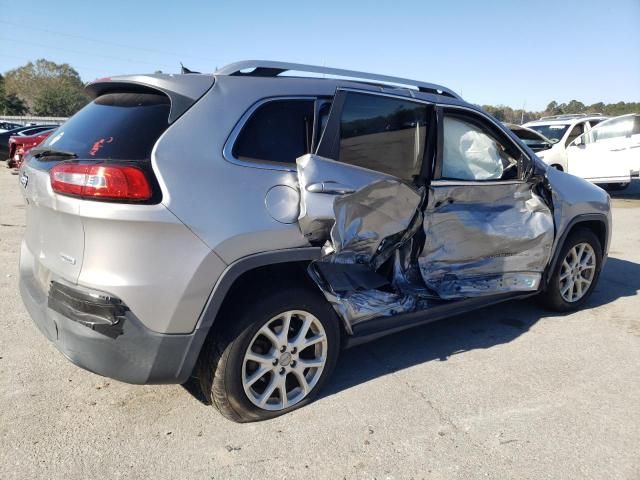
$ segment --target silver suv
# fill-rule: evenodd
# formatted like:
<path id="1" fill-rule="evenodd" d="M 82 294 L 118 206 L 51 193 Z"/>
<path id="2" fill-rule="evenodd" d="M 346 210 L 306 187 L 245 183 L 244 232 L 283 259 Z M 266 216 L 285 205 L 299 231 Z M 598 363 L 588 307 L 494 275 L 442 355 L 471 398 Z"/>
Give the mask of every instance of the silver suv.
<path id="1" fill-rule="evenodd" d="M 133 384 L 182 383 L 195 376 L 208 400 L 233 421 L 253 421 L 274 417 L 311 402 L 331 374 L 341 349 L 391 333 L 505 300 L 537 295 L 553 310 L 570 310 L 582 306 L 593 290 L 608 252 L 611 223 L 608 194 L 590 183 L 545 166 L 522 142 L 493 118 L 445 87 L 393 77 L 279 62 L 248 61 L 226 66 L 212 75 L 136 75 L 100 79 L 87 87 L 94 100 L 27 156 L 19 177 L 26 204 L 27 226 L 20 259 L 20 287 L 23 300 L 36 325 L 68 359 L 87 370 Z"/>

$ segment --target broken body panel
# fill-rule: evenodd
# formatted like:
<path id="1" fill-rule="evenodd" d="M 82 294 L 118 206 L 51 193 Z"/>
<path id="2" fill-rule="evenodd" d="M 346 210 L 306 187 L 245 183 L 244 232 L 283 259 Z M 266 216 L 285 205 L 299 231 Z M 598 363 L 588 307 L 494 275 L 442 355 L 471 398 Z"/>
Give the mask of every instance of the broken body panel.
<path id="1" fill-rule="evenodd" d="M 474 297 L 538 290 L 543 273 L 550 259 L 555 234 L 553 214 L 546 201 L 535 193 L 537 181 L 490 182 L 471 185 L 442 181 L 432 182 L 428 189 L 409 184 L 393 177 L 313 155 L 307 155 L 297 160 L 301 194 L 300 226 L 305 236 L 317 242 L 327 240 L 322 258 L 310 264 L 309 273 L 351 333 L 354 325 L 375 318 L 423 310 L 433 305 Z M 316 184 L 340 183 L 342 192 L 319 193 Z"/>

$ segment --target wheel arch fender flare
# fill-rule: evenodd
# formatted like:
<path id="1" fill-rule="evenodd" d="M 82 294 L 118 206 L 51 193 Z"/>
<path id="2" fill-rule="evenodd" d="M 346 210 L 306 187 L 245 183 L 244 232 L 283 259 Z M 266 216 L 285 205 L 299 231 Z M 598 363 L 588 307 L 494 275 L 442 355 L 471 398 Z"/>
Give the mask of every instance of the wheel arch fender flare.
<path id="1" fill-rule="evenodd" d="M 213 325 L 227 295 L 231 290 L 237 280 L 244 274 L 258 268 L 276 264 L 310 261 L 320 258 L 321 247 L 302 247 L 298 248 L 287 249 L 258 253 L 243 257 L 230 264 L 223 272 L 214 285 L 196 325 L 196 329 L 210 329 Z"/>
<path id="2" fill-rule="evenodd" d="M 595 224 L 599 225 L 601 232 L 594 232 L 598 237 L 601 242 L 603 266 L 606 260 L 608 250 L 609 232 L 609 227 L 607 215 L 599 213 L 592 213 L 590 214 L 581 214 L 573 218 L 566 227 L 560 234 L 560 238 L 554 251 L 550 262 L 543 279 L 543 288 L 546 289 L 552 276 L 552 274 L 560 260 L 560 253 L 569 235 L 578 227 L 582 225 L 592 229 L 591 226 Z"/>

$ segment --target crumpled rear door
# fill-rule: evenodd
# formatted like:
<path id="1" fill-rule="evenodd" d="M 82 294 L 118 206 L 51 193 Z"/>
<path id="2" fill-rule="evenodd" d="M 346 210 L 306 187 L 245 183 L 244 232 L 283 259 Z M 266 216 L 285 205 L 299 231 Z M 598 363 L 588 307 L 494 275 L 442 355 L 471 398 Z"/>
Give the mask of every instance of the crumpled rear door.
<path id="1" fill-rule="evenodd" d="M 360 167 L 339 162 L 312 154 L 307 154 L 297 159 L 298 178 L 301 198 L 300 203 L 299 225 L 304 235 L 312 242 L 323 241 L 329 239 L 329 231 L 335 220 L 334 209 L 334 200 L 343 195 L 352 193 L 365 186 L 383 179 L 391 179 L 395 177 Z"/>

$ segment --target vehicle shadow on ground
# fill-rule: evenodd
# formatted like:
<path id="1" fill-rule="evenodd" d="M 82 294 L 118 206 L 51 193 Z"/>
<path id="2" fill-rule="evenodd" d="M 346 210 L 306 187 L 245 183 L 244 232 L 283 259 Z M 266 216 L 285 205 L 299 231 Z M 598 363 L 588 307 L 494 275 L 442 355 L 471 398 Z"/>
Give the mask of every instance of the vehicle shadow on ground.
<path id="1" fill-rule="evenodd" d="M 526 333 L 539 319 L 547 317 L 561 317 L 567 314 L 551 312 L 538 306 L 534 298 L 521 301 L 512 301 L 407 330 L 342 352 L 335 373 L 322 392 L 322 397 L 333 395 L 367 381 L 429 361 L 446 361 L 454 355 L 477 349 L 486 349 L 509 342 Z M 640 290 L 640 264 L 610 257 L 607 262 L 595 291 L 583 309 L 595 308 L 612 302 L 621 297 L 635 296 Z M 202 403 L 207 403 L 196 381 L 192 379 L 182 386 L 195 398 Z"/>
<path id="2" fill-rule="evenodd" d="M 512 301 L 407 330 L 343 352 L 333 377 L 326 386 L 322 396 L 329 396 L 376 378 L 420 364 L 431 361 L 446 361 L 454 355 L 477 349 L 486 349 L 509 342 L 526 333 L 539 319 L 547 317 L 560 317 L 567 315 L 542 309 L 533 298 L 521 301 Z M 621 297 L 636 296 L 640 290 L 640 264 L 616 258 L 609 258 L 596 288 L 583 310 L 594 308 L 610 303 Z"/>

